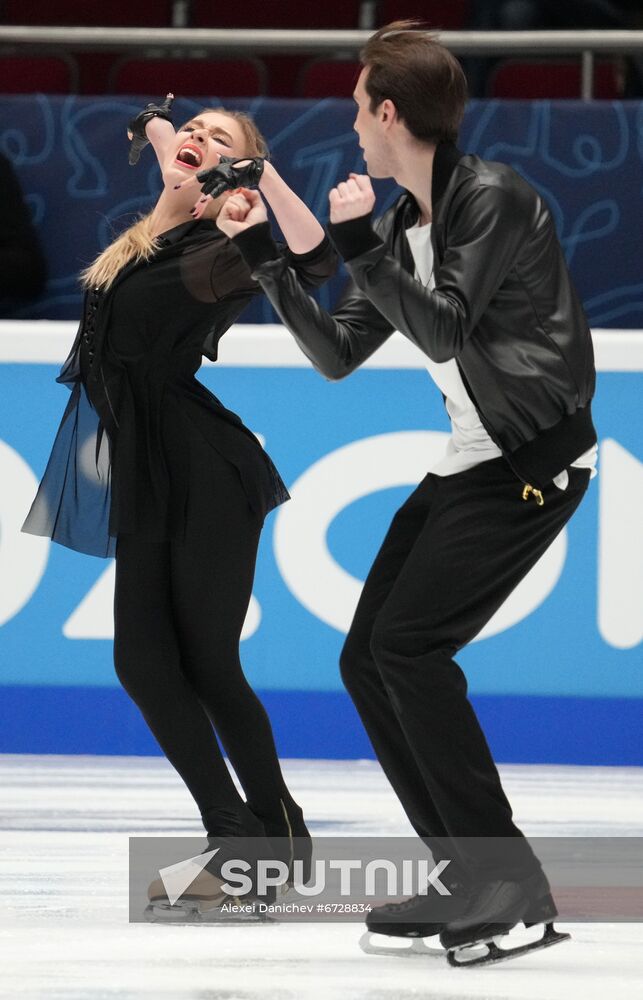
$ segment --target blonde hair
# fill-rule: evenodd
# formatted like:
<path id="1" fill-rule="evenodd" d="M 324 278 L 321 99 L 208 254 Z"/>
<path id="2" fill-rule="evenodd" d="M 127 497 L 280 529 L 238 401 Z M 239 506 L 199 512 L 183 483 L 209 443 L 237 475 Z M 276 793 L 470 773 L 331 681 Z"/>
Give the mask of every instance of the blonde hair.
<path id="1" fill-rule="evenodd" d="M 158 239 L 151 235 L 151 227 L 152 211 L 140 218 L 103 250 L 93 262 L 80 273 L 80 280 L 83 287 L 93 287 L 109 288 L 122 268 L 129 263 L 149 259 L 159 247 Z M 248 156 L 266 156 L 268 151 L 266 141 L 254 122 L 246 113 L 238 111 L 230 111 L 221 107 L 202 109 L 201 114 L 212 112 L 220 113 L 237 121 L 243 133 L 246 144 L 246 152 Z"/>

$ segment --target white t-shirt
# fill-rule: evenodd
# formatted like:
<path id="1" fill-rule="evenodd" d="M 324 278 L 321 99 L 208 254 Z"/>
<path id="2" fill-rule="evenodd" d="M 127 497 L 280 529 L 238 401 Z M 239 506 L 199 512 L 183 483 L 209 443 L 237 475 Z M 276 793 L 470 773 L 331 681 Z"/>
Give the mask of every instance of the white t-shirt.
<path id="1" fill-rule="evenodd" d="M 430 471 L 436 475 L 445 476 L 460 472 L 492 459 L 499 457 L 502 453 L 488 435 L 466 390 L 455 359 L 440 363 L 435 362 L 425 356 L 425 365 L 434 382 L 446 398 L 446 407 L 451 423 L 451 434 L 448 440 L 445 455 Z M 433 268 L 433 250 L 431 242 L 431 223 L 420 227 L 417 223 L 405 231 L 415 264 L 415 277 L 431 290 L 435 287 Z M 595 446 L 572 463 L 575 467 L 591 468 L 591 478 L 596 474 L 597 447 Z M 564 470 L 552 480 L 561 489 L 566 489 L 568 484 L 568 472 Z"/>

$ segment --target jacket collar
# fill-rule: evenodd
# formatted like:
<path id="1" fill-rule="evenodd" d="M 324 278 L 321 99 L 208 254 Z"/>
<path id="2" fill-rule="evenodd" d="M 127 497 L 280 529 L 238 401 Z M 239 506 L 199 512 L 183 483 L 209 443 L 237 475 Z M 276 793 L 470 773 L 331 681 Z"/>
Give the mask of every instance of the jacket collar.
<path id="1" fill-rule="evenodd" d="M 431 195 L 431 203 L 434 208 L 442 197 L 450 181 L 452 175 L 457 165 L 464 155 L 452 142 L 442 142 L 437 146 L 433 164 Z"/>
<path id="2" fill-rule="evenodd" d="M 457 165 L 464 155 L 454 144 L 444 142 L 437 145 L 433 163 L 431 193 L 431 203 L 435 219 L 436 209 L 446 190 Z M 403 267 L 410 275 L 415 273 L 415 264 L 405 231 L 415 225 L 419 217 L 419 210 L 416 200 L 410 192 L 406 191 L 406 195 L 398 205 L 394 220 L 394 238 L 397 244 L 399 257 Z M 435 225 L 432 230 L 435 234 Z"/>
<path id="3" fill-rule="evenodd" d="M 431 190 L 431 204 L 434 212 L 446 190 L 456 167 L 465 154 L 454 144 L 448 142 L 442 142 L 437 145 L 433 163 Z M 404 228 L 409 228 L 417 221 L 419 214 L 417 203 L 413 195 L 406 191 L 406 203 L 403 208 L 402 217 Z"/>

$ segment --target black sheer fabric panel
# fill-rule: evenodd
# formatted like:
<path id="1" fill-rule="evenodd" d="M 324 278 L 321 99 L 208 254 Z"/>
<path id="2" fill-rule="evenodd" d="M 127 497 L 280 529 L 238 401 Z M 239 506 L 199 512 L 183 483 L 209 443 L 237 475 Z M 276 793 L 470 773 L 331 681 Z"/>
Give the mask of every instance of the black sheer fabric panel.
<path id="1" fill-rule="evenodd" d="M 118 535 L 129 534 L 155 539 L 183 537 L 191 487 L 199 480 L 190 468 L 190 440 L 196 434 L 236 468 L 251 507 L 260 518 L 290 497 L 272 461 L 243 422 L 195 378 L 204 354 L 216 361 L 218 342 L 259 289 L 239 252 L 210 221 L 184 223 L 162 236 L 160 248 L 150 260 L 126 265 L 106 292 L 92 288 L 85 297 L 84 315 L 74 344 L 57 380 L 72 390 L 39 491 L 22 530 L 47 537 L 78 551 L 102 557 L 114 556 Z M 330 278 L 336 267 L 336 256 L 325 239 L 321 253 L 301 256 L 301 279 L 319 283 L 324 272 Z M 288 253 L 289 263 L 297 269 L 297 256 Z M 185 445 L 177 448 L 177 429 Z"/>
<path id="2" fill-rule="evenodd" d="M 83 385 L 78 381 L 72 388 L 72 393 L 61 422 L 44 476 L 33 504 L 22 530 L 31 534 L 49 537 L 56 542 L 83 553 L 105 558 L 115 555 L 116 539 L 109 534 L 111 487 L 111 473 L 108 452 L 108 439 L 102 434 L 97 461 L 96 450 L 100 432 L 98 415 L 90 403 Z"/>

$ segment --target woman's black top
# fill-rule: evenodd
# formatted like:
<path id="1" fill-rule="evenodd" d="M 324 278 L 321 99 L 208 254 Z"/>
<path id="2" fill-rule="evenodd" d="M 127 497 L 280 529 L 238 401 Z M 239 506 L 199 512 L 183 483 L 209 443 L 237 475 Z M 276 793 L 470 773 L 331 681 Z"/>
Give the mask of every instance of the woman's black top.
<path id="1" fill-rule="evenodd" d="M 82 321 L 70 354 L 56 379 L 72 390 L 39 490 L 22 530 L 44 536 L 78 551 L 102 557 L 114 556 L 119 533 L 141 533 L 156 539 L 181 536 L 190 482 L 189 450 L 170 449 L 163 430 L 171 420 L 174 442 L 177 428 L 187 436 L 198 433 L 238 469 L 249 503 L 260 518 L 290 496 L 271 460 L 240 418 L 228 409 L 195 378 L 203 356 L 216 361 L 218 342 L 253 296 L 261 292 L 237 248 L 208 219 L 182 224 L 162 235 L 159 248 L 149 260 L 127 264 L 106 292 L 94 287 L 86 293 Z M 307 255 L 295 255 L 286 247 L 282 251 L 300 278 L 310 286 L 322 284 L 335 272 L 337 257 L 326 237 L 321 244 Z"/>

